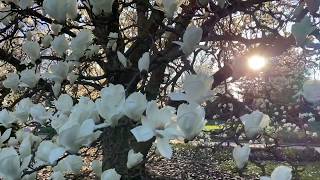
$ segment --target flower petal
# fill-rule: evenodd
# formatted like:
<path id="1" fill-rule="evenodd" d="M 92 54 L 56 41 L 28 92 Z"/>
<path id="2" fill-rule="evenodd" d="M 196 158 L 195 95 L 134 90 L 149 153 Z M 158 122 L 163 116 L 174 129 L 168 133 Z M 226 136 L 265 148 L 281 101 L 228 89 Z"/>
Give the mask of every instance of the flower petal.
<path id="1" fill-rule="evenodd" d="M 144 142 L 150 139 L 154 136 L 154 132 L 151 128 L 144 126 L 139 126 L 132 129 L 131 128 L 131 132 L 135 137 L 138 142 Z"/>

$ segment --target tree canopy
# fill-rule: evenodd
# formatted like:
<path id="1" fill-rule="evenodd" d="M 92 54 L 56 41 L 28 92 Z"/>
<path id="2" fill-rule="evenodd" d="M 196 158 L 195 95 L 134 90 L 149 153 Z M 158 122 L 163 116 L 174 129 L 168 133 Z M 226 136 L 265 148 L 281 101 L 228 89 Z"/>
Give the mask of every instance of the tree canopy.
<path id="1" fill-rule="evenodd" d="M 320 81 L 310 79 L 318 77 L 320 40 L 319 23 L 319 0 L 285 0 L 281 1 L 267 0 L 5 0 L 0 2 L 0 55 L 1 71 L 0 100 L 1 104 L 0 119 L 0 177 L 7 179 L 35 179 L 37 172 L 49 166 L 53 167 L 52 179 L 62 179 L 66 173 L 79 173 L 82 165 L 81 148 L 86 147 L 101 147 L 103 159 L 92 162 L 92 168 L 99 179 L 129 179 L 145 177 L 145 164 L 153 147 L 160 156 L 170 159 L 173 155 L 172 140 L 194 141 L 207 124 L 221 122 L 222 129 L 210 133 L 217 146 L 223 146 L 223 142 L 235 143 L 232 155 L 241 177 L 249 160 L 264 168 L 261 162 L 253 157 L 255 150 L 250 148 L 249 141 L 256 141 L 266 146 L 265 150 L 276 158 L 287 162 L 289 166 L 278 166 L 271 174 L 261 173 L 261 179 L 277 179 L 285 180 L 299 177 L 293 160 L 282 156 L 279 151 L 280 135 L 301 131 L 312 141 L 317 137 L 317 131 L 309 126 L 319 117 Z"/>

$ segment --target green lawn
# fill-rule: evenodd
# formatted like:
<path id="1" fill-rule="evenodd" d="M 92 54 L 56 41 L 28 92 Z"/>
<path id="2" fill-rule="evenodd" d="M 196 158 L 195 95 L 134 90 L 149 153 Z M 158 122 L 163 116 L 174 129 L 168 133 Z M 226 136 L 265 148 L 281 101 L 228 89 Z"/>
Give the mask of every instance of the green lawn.
<path id="1" fill-rule="evenodd" d="M 212 158 L 217 166 L 213 167 L 221 172 L 224 172 L 229 174 L 233 174 L 235 176 L 239 176 L 238 171 L 234 162 L 232 159 L 232 148 L 224 148 L 219 150 L 214 153 L 206 154 L 210 159 Z M 299 173 L 299 179 L 304 180 L 320 180 L 320 162 L 301 162 L 298 167 Z M 246 179 L 250 179 L 253 177 L 260 177 L 262 173 L 261 169 L 254 164 L 249 162 L 244 173 L 243 174 Z M 270 161 L 264 161 L 266 165 L 266 175 L 270 176 L 272 171 L 279 165 L 287 165 L 282 162 Z M 183 149 L 187 149 L 193 151 L 198 151 L 196 146 L 189 143 L 187 144 L 175 144 L 174 147 L 176 151 Z M 215 127 L 216 130 L 219 127 Z"/>
<path id="2" fill-rule="evenodd" d="M 223 126 L 221 125 L 206 125 L 204 129 L 204 131 L 208 132 L 213 131 L 219 130 L 223 129 Z"/>

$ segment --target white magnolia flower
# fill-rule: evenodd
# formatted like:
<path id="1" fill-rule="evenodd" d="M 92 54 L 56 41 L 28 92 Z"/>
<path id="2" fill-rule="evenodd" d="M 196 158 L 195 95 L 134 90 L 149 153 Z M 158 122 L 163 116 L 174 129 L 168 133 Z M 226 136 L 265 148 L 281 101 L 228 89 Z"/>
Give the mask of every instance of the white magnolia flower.
<path id="1" fill-rule="evenodd" d="M 56 162 L 65 152 L 64 148 L 60 147 L 56 144 L 55 144 L 50 141 L 45 141 L 41 142 L 35 154 L 35 157 L 36 159 L 44 162 L 44 164 L 49 164 L 54 165 Z"/>
<path id="2" fill-rule="evenodd" d="M 306 100 L 308 102 L 314 104 L 319 104 L 320 102 L 320 90 L 319 92 L 320 85 L 320 81 L 318 80 L 309 80 L 305 82 L 304 82 L 302 91 L 302 95 Z"/>
<path id="3" fill-rule="evenodd" d="M 55 1 L 49 0 L 45 0 L 43 3 L 43 7 L 48 14 L 59 22 L 65 22 L 66 18 L 75 19 L 77 16 L 77 12 L 78 8 L 77 4 L 77 0 L 53 0 Z"/>
<path id="4" fill-rule="evenodd" d="M 7 128 L 11 127 L 12 124 L 16 122 L 16 120 L 12 114 L 12 113 L 7 111 L 6 109 L 2 109 L 0 112 L 0 125 L 1 125 Z"/>
<path id="5" fill-rule="evenodd" d="M 3 85 L 5 88 L 9 88 L 14 91 L 17 90 L 19 83 L 19 76 L 15 73 L 10 73 L 6 75 L 6 80 L 3 81 Z"/>
<path id="6" fill-rule="evenodd" d="M 144 142 L 150 140 L 154 136 L 156 136 L 156 144 L 157 148 L 161 155 L 167 158 L 171 158 L 172 154 L 172 150 L 169 141 L 181 135 L 177 128 L 177 126 L 173 119 L 175 111 L 173 107 L 167 106 L 159 110 L 157 104 L 154 100 L 148 103 L 146 111 L 146 117 L 142 119 L 142 125 L 135 128 L 131 130 L 132 133 L 135 137 L 138 142 Z"/>
<path id="7" fill-rule="evenodd" d="M 125 91 L 123 86 L 121 85 L 117 85 L 109 84 L 109 86 L 102 89 L 101 92 L 101 98 L 95 101 L 96 105 L 96 106 L 99 113 L 105 120 L 105 124 L 106 123 L 112 126 L 116 126 L 118 124 L 118 120 L 123 116 L 122 111 L 123 105 L 125 102 Z"/>
<path id="8" fill-rule="evenodd" d="M 45 124 L 44 123 L 51 115 L 50 113 L 46 111 L 45 107 L 41 104 L 37 104 L 33 106 L 30 109 L 30 115 L 32 116 L 33 120 L 41 124 Z"/>
<path id="9" fill-rule="evenodd" d="M 305 16 L 300 22 L 296 22 L 296 23 L 292 25 L 291 31 L 293 35 L 295 38 L 297 45 L 302 46 L 305 42 L 308 35 L 313 32 L 316 28 L 317 27 L 312 24 L 310 16 Z"/>
<path id="10" fill-rule="evenodd" d="M 174 15 L 174 14 L 182 4 L 186 2 L 186 0 L 156 0 L 157 5 L 159 6 L 159 10 L 163 11 L 164 12 L 166 17 L 170 19 L 172 19 Z"/>
<path id="11" fill-rule="evenodd" d="M 173 93 L 169 94 L 169 96 L 172 100 L 179 101 L 183 100 L 188 102 L 190 103 L 194 102 L 200 104 L 205 101 L 212 96 L 212 94 L 211 87 L 213 82 L 212 78 L 203 74 L 199 74 L 197 75 L 187 75 L 184 80 L 183 87 L 184 93 L 178 92 Z"/>
<path id="12" fill-rule="evenodd" d="M 182 131 L 184 133 L 184 137 L 189 140 L 191 140 L 200 133 L 203 129 L 206 123 L 205 117 L 205 113 L 204 109 L 200 105 L 193 103 L 189 104 L 182 104 L 178 107 L 177 116 L 177 122 L 179 127 Z"/>
<path id="13" fill-rule="evenodd" d="M 92 169 L 97 177 L 101 177 L 102 171 L 102 161 L 98 160 L 93 160 L 91 164 Z"/>
<path id="14" fill-rule="evenodd" d="M 43 37 L 42 41 L 42 45 L 45 49 L 46 48 L 50 47 L 52 40 L 53 42 L 53 37 L 50 35 L 45 35 L 47 36 Z"/>
<path id="15" fill-rule="evenodd" d="M 22 84 L 20 85 L 25 86 L 31 88 L 35 87 L 37 84 L 40 78 L 39 74 L 36 74 L 35 70 L 33 69 L 25 69 L 27 70 L 23 70 L 20 75 L 21 76 L 20 80 Z"/>
<path id="16" fill-rule="evenodd" d="M 6 129 L 4 133 L 3 132 L 2 136 L 0 131 L 0 149 L 2 147 L 4 142 L 8 140 L 10 137 L 10 136 L 12 129 L 10 128 L 8 129 Z"/>
<path id="17" fill-rule="evenodd" d="M 60 129 L 59 127 L 58 136 L 58 143 L 64 147 L 67 151 L 74 152 L 78 152 L 79 148 L 83 146 L 88 146 L 100 136 L 101 132 L 102 131 L 98 131 L 94 132 L 95 128 L 95 124 L 93 119 L 89 119 L 87 120 L 86 120 L 82 123 L 81 124 L 77 122 L 68 120 Z"/>
<path id="18" fill-rule="evenodd" d="M 129 169 L 135 166 L 141 162 L 143 161 L 143 154 L 139 153 L 141 152 L 135 153 L 133 149 L 130 149 L 128 153 L 127 168 Z"/>
<path id="19" fill-rule="evenodd" d="M 53 102 L 55 103 L 54 104 L 57 110 L 64 113 L 68 113 L 72 111 L 71 110 L 73 106 L 73 101 L 71 97 L 67 94 L 61 94 L 57 100 Z"/>
<path id="20" fill-rule="evenodd" d="M 74 155 L 70 155 L 60 161 L 59 162 L 54 168 L 53 168 L 55 172 L 59 172 L 57 171 L 64 172 L 78 174 L 80 173 L 81 168 L 83 164 L 82 158 L 79 156 Z"/>
<path id="21" fill-rule="evenodd" d="M 65 180 L 63 173 L 62 173 L 59 171 L 55 172 L 54 171 L 50 177 L 51 180 Z"/>
<path id="22" fill-rule="evenodd" d="M 134 92 L 126 99 L 123 108 L 124 114 L 128 117 L 136 121 L 138 121 L 140 120 L 142 115 L 145 110 L 147 105 L 147 101 L 146 96 L 139 92 Z"/>
<path id="23" fill-rule="evenodd" d="M 197 27 L 193 25 L 190 26 L 189 25 L 183 35 L 183 42 L 177 41 L 175 41 L 173 42 L 181 46 L 180 48 L 186 56 L 190 55 L 195 49 L 200 47 L 199 44 L 201 40 L 203 32 L 203 30 L 202 29 Z"/>
<path id="24" fill-rule="evenodd" d="M 254 137 L 262 132 L 262 130 L 268 126 L 270 122 L 270 120 L 269 116 L 262 113 L 262 112 L 255 110 L 257 111 L 254 111 L 250 114 L 246 114 L 240 117 L 240 119 L 244 125 L 245 133 L 248 138 L 254 138 Z"/>
<path id="25" fill-rule="evenodd" d="M 233 150 L 233 158 L 238 168 L 241 169 L 244 167 L 247 162 L 249 158 L 250 152 L 251 150 L 248 144 L 247 144 L 242 147 L 240 146 L 236 146 Z"/>
<path id="26" fill-rule="evenodd" d="M 10 148 L 6 148 L 0 149 L 0 177 L 2 177 L 5 179 L 11 180 L 20 179 L 20 178 L 22 171 L 22 170 L 20 166 L 20 161 L 18 153 L 15 151 L 13 147 L 8 147 Z"/>
<path id="27" fill-rule="evenodd" d="M 22 45 L 22 49 L 30 58 L 32 63 L 36 62 L 34 61 L 40 58 L 40 46 L 38 42 L 28 41 L 27 41 Z"/>
<path id="28" fill-rule="evenodd" d="M 20 0 L 18 4 L 18 5 L 21 9 L 25 9 L 31 7 L 34 3 L 34 1 L 32 0 Z"/>
<path id="29" fill-rule="evenodd" d="M 68 116 L 62 113 L 58 113 L 54 114 L 50 119 L 51 119 L 51 127 L 55 129 L 57 133 L 61 127 L 67 122 L 68 118 Z"/>
<path id="30" fill-rule="evenodd" d="M 93 35 L 91 31 L 87 30 L 81 30 L 83 31 L 79 32 L 75 38 L 73 38 L 70 44 L 70 49 L 71 47 L 73 57 L 75 57 L 77 59 L 81 58 L 85 53 L 85 50 L 89 47 L 92 42 Z"/>
<path id="31" fill-rule="evenodd" d="M 126 57 L 119 51 L 117 51 L 117 56 L 119 61 L 123 66 L 124 67 L 126 68 L 127 66 L 127 61 L 128 61 Z"/>
<path id="32" fill-rule="evenodd" d="M 75 105 L 72 109 L 71 113 L 69 117 L 69 121 L 74 121 L 80 124 L 82 124 L 85 120 L 92 119 L 97 123 L 100 122 L 99 113 L 97 112 L 95 103 L 90 99 L 86 97 L 80 97 L 79 103 Z"/>
<path id="33" fill-rule="evenodd" d="M 95 15 L 100 15 L 102 13 L 105 15 L 111 14 L 112 12 L 112 7 L 114 0 L 90 0 L 90 3 L 92 6 L 93 7 L 92 10 Z"/>
<path id="34" fill-rule="evenodd" d="M 140 72 L 145 71 L 149 72 L 147 71 L 149 71 L 150 61 L 150 56 L 149 52 L 145 52 L 139 60 L 138 63 L 138 68 Z"/>
<path id="35" fill-rule="evenodd" d="M 120 180 L 121 176 L 121 175 L 117 173 L 115 169 L 110 169 L 106 170 L 102 173 L 101 178 L 101 180 Z"/>
<path id="36" fill-rule="evenodd" d="M 31 98 L 25 98 L 23 99 L 16 105 L 15 110 L 13 113 L 14 117 L 18 120 L 23 123 L 24 121 L 25 123 L 28 119 L 28 117 L 30 112 L 30 108 L 34 105 L 30 99 Z"/>
<path id="37" fill-rule="evenodd" d="M 274 169 L 271 175 L 271 177 L 264 176 L 260 177 L 260 180 L 291 180 L 292 178 L 292 169 L 286 166 L 278 166 L 278 167 Z"/>
<path id="38" fill-rule="evenodd" d="M 63 56 L 63 55 L 65 52 L 69 47 L 69 43 L 67 39 L 66 40 L 65 35 L 61 34 L 63 35 L 60 35 L 54 38 L 54 39 L 51 43 L 52 48 L 59 56 Z"/>
<path id="39" fill-rule="evenodd" d="M 52 64 L 49 68 L 49 70 L 46 76 L 47 76 L 47 78 L 55 82 L 56 83 L 62 83 L 63 80 L 67 79 L 68 74 L 69 70 L 69 64 L 66 62 L 60 61 L 56 64 Z"/>
<path id="40" fill-rule="evenodd" d="M 37 147 L 42 140 L 40 137 L 36 136 L 29 132 L 22 132 L 22 134 L 20 130 L 20 134 L 17 132 L 16 131 L 17 140 L 22 142 L 21 143 L 19 149 L 20 159 L 28 158 L 32 156 L 32 149 L 33 147 Z"/>

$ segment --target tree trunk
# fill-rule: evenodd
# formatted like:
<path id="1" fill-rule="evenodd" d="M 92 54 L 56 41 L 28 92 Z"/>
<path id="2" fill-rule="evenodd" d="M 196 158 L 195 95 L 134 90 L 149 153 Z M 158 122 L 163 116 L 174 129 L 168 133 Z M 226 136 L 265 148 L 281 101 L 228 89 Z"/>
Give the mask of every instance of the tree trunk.
<path id="1" fill-rule="evenodd" d="M 135 127 L 134 121 L 127 118 L 123 118 L 119 120 L 119 125 L 115 127 L 109 127 L 104 130 L 102 138 L 103 154 L 103 170 L 115 168 L 118 173 L 122 175 L 122 179 L 143 179 L 145 176 L 145 161 L 136 166 L 129 170 L 126 165 L 127 161 L 127 156 L 130 149 L 134 149 L 135 152 L 141 152 L 145 158 L 148 152 L 151 147 L 153 139 L 149 141 L 141 143 L 137 143 L 135 137 L 131 134 L 130 130 Z"/>

